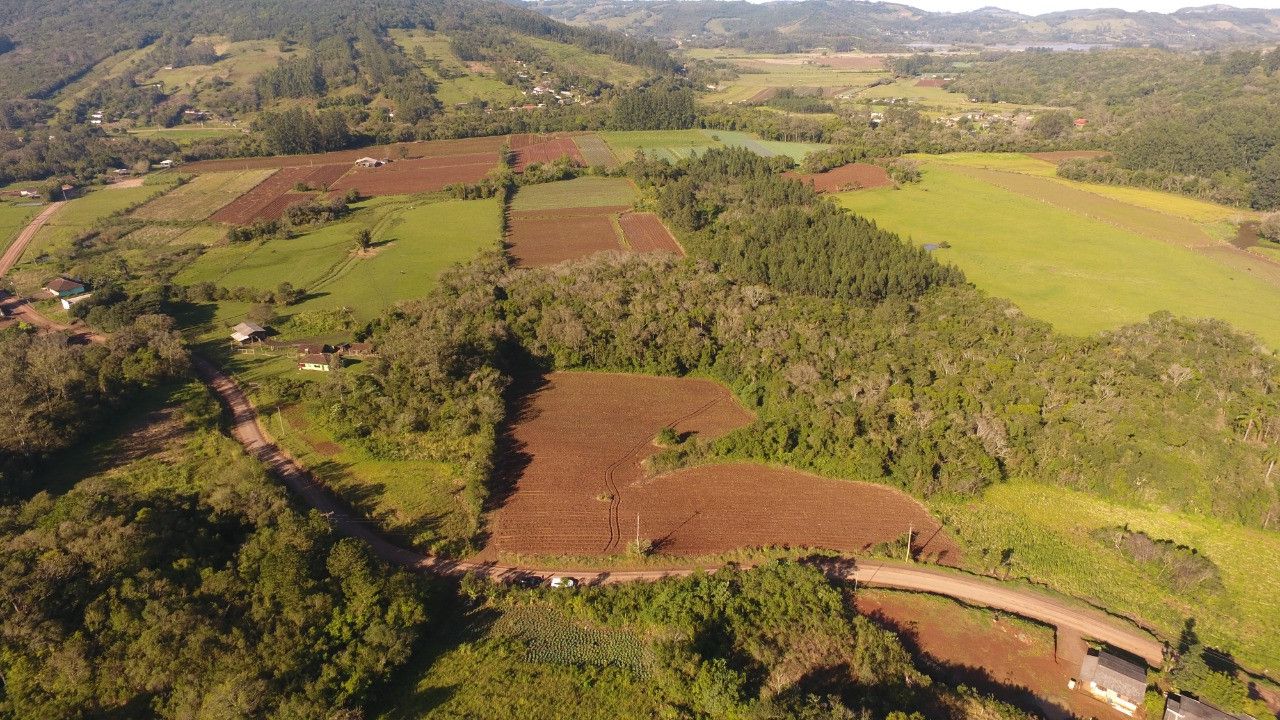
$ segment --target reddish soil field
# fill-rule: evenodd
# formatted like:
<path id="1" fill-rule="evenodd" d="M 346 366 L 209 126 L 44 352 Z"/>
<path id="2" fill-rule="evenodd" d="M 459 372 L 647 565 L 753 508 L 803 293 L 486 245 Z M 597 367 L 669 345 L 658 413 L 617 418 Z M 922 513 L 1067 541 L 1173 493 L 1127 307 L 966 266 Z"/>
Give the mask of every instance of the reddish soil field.
<path id="1" fill-rule="evenodd" d="M 352 166 L 345 164 L 332 164 L 317 167 L 301 181 L 318 190 L 325 190 L 350 170 Z"/>
<path id="2" fill-rule="evenodd" d="M 945 86 L 946 82 L 945 80 L 934 78 L 925 78 L 918 80 L 915 84 L 916 87 L 927 87 L 940 88 Z"/>
<path id="3" fill-rule="evenodd" d="M 1086 646 L 1077 633 L 1062 633 L 1009 619 L 995 613 L 973 609 L 944 598 L 927 595 L 864 589 L 856 593 L 857 610 L 903 636 L 909 649 L 933 675 L 954 683 L 967 685 L 1011 703 L 1031 713 L 1054 720 L 1081 717 L 1122 720 L 1125 716 L 1080 690 L 1068 690 L 1067 681 L 1077 676 Z"/>
<path id="4" fill-rule="evenodd" d="M 764 103 L 772 99 L 778 94 L 780 89 L 775 87 L 767 87 L 758 91 L 746 100 L 746 103 L 751 104 Z"/>
<path id="5" fill-rule="evenodd" d="M 182 170 L 186 172 L 200 172 L 293 167 L 338 164 L 350 165 L 362 157 L 397 160 L 481 153 L 497 153 L 503 144 L 508 142 L 509 136 L 487 136 L 465 139 L 410 142 L 317 154 L 242 158 L 201 161 L 183 165 Z"/>
<path id="6" fill-rule="evenodd" d="M 647 212 L 623 213 L 619 218 L 619 223 L 623 231 L 627 244 L 636 252 L 667 252 L 683 255 L 683 251 L 676 240 L 655 214 Z"/>
<path id="7" fill-rule="evenodd" d="M 820 174 L 809 174 L 787 173 L 791 176 L 811 185 L 820 192 L 837 192 L 845 190 L 872 188 L 893 185 L 892 180 L 885 169 L 879 166 L 865 163 L 851 163 Z"/>
<path id="8" fill-rule="evenodd" d="M 212 215 L 210 219 L 217 222 L 241 225 L 250 223 L 257 219 L 277 219 L 289 205 L 280 206 L 277 201 L 292 190 L 298 182 L 303 182 L 321 169 L 311 167 L 284 168 L 272 175 L 248 192 L 225 206 Z"/>
<path id="9" fill-rule="evenodd" d="M 619 241 L 613 218 L 630 208 L 622 207 L 600 207 L 556 210 L 516 211 L 509 212 L 508 252 L 517 266 L 526 267 L 547 266 L 609 250 L 620 251 L 625 250 Z"/>
<path id="10" fill-rule="evenodd" d="M 1106 151 L 1099 151 L 1079 150 L 1077 151 L 1059 151 L 1032 153 L 1027 153 L 1030 157 L 1054 164 L 1058 164 L 1067 159 L 1086 158 L 1096 158 L 1111 155 Z"/>
<path id="11" fill-rule="evenodd" d="M 516 150 L 516 162 L 514 168 L 517 172 L 521 172 L 533 163 L 547 163 L 566 155 L 579 164 L 585 165 L 586 161 L 572 138 L 565 137 L 526 145 Z"/>
<path id="12" fill-rule="evenodd" d="M 354 168 L 333 184 L 332 189 L 339 191 L 355 189 L 363 196 L 394 195 L 438 191 L 453 183 L 473 183 L 483 179 L 488 173 L 498 166 L 499 158 L 497 154 L 488 152 L 393 161 L 379 168 Z"/>
<path id="13" fill-rule="evenodd" d="M 542 386 L 524 396 L 513 412 L 515 422 L 503 439 L 507 449 L 501 470 L 507 478 L 506 496 L 498 498 L 487 554 L 587 555 L 621 553 L 635 536 L 638 515 L 641 537 L 652 541 L 660 552 L 678 555 L 708 555 L 751 546 L 825 547 L 853 550 L 903 537 L 912 523 L 918 531 L 917 547 L 923 555 L 942 556 L 955 548 L 920 504 L 891 488 L 821 478 L 794 471 L 749 464 L 716 465 L 688 469 L 648 478 L 642 462 L 658 450 L 651 441 L 662 427 L 673 427 L 679 434 L 715 437 L 750 423 L 753 418 L 722 385 L 708 380 L 597 373 L 552 373 Z"/>
<path id="14" fill-rule="evenodd" d="M 290 192 L 278 196 L 269 203 L 258 210 L 253 219 L 258 220 L 277 220 L 284 216 L 286 211 L 293 206 L 302 204 L 311 200 L 315 200 L 317 196 L 306 193 L 294 193 Z"/>

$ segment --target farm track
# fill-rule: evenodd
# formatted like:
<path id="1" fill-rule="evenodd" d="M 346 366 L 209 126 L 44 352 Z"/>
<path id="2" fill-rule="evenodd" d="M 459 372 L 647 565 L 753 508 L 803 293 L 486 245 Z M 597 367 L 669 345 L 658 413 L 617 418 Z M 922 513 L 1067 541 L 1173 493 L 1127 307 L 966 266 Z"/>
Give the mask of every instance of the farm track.
<path id="1" fill-rule="evenodd" d="M 51 203 L 34 218 L 30 222 L 16 237 L 0 258 L 0 276 L 4 275 L 18 263 L 30 242 L 38 232 L 51 218 L 55 213 L 65 205 L 67 201 L 59 201 Z"/>
<path id="2" fill-rule="evenodd" d="M 546 578 L 555 575 L 589 575 L 588 584 L 598 585 L 686 576 L 700 570 L 711 571 L 716 567 L 678 567 L 659 569 L 582 572 L 560 567 L 521 567 L 499 563 L 456 560 L 417 553 L 388 541 L 363 518 L 355 516 L 318 481 L 270 440 L 261 427 L 258 413 L 236 381 L 202 358 L 196 357 L 192 360 L 198 375 L 229 411 L 231 436 L 306 503 L 325 516 L 338 531 L 367 543 L 371 550 L 384 561 L 410 570 L 447 575 L 474 573 L 498 581 L 531 576 Z M 1117 620 L 1096 609 L 1078 607 L 1031 590 L 1005 585 L 995 581 L 917 566 L 880 561 L 861 560 L 854 562 L 830 562 L 820 565 L 832 578 L 875 586 L 939 594 L 973 604 L 1004 610 L 1058 627 L 1076 630 L 1081 634 L 1135 654 L 1157 666 L 1163 661 L 1164 646 L 1145 632 L 1121 625 Z"/>

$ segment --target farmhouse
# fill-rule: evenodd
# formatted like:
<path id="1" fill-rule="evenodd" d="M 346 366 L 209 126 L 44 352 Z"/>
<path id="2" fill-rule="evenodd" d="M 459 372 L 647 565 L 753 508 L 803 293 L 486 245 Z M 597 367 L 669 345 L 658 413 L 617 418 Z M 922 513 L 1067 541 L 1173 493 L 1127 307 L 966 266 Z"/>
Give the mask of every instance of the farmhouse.
<path id="1" fill-rule="evenodd" d="M 1084 657 L 1080 672 L 1081 680 L 1090 694 L 1107 703 L 1123 714 L 1133 716 L 1144 699 L 1147 684 L 1146 669 L 1134 663 L 1105 651 L 1090 650 Z"/>
<path id="2" fill-rule="evenodd" d="M 232 329 L 231 338 L 234 342 L 241 344 L 245 344 L 262 341 L 266 337 L 267 333 L 266 329 L 254 323 L 248 322 L 243 322 L 238 324 Z"/>
<path id="3" fill-rule="evenodd" d="M 315 354 L 305 355 L 300 358 L 298 368 L 300 370 L 304 370 L 326 372 L 330 372 L 334 363 L 332 355 L 325 353 L 323 354 Z"/>
<path id="4" fill-rule="evenodd" d="M 62 277 L 58 277 L 51 280 L 46 284 L 44 289 L 54 297 L 61 298 L 66 298 L 84 294 L 86 290 L 84 284 Z"/>
<path id="5" fill-rule="evenodd" d="M 1241 720 L 1242 716 L 1231 715 L 1215 707 L 1202 702 L 1197 699 L 1171 692 L 1167 697 L 1164 715 L 1164 720 Z"/>

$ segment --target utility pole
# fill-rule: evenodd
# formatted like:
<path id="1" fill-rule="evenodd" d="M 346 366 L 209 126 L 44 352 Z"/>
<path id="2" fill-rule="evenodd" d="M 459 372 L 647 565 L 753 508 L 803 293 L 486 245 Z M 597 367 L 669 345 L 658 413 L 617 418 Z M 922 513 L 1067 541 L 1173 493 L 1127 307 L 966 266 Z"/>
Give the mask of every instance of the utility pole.
<path id="1" fill-rule="evenodd" d="M 912 522 L 909 526 L 906 545 L 906 561 L 911 562 L 911 555 L 913 535 L 914 530 Z"/>

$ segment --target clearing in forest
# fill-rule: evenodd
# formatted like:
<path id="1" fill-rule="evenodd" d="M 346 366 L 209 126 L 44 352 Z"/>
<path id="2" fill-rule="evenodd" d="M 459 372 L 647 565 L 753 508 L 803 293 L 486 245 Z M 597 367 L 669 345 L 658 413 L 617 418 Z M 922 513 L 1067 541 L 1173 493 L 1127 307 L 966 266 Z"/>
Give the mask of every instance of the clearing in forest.
<path id="1" fill-rule="evenodd" d="M 954 558 L 955 547 L 922 505 L 898 491 L 882 486 L 828 479 L 785 469 L 742 463 L 694 467 L 650 478 L 643 462 L 659 450 L 653 439 L 664 426 L 682 435 L 715 438 L 754 420 L 723 385 L 708 380 L 603 373 L 555 372 L 519 400 L 504 440 L 507 451 L 498 468 L 503 481 L 486 554 L 592 555 L 624 553 L 635 536 L 638 517 L 640 538 L 652 543 L 656 552 L 686 556 L 713 555 L 744 547 L 788 546 L 860 551 L 882 543 L 903 542 L 909 529 L 915 528 L 915 548 L 921 556 Z"/>

